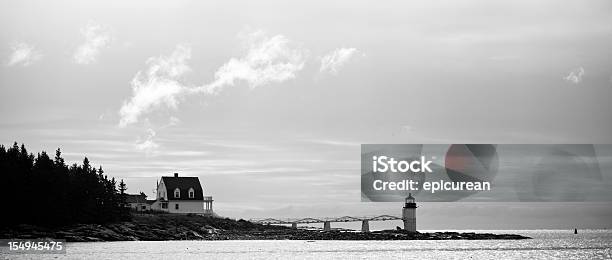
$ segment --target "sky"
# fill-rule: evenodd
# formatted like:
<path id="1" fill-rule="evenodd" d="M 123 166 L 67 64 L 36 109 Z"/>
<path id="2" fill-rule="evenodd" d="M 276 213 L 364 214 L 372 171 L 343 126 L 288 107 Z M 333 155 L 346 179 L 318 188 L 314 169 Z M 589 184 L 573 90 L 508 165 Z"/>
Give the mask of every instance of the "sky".
<path id="1" fill-rule="evenodd" d="M 233 218 L 399 214 L 401 205 L 394 203 L 360 203 L 360 143 L 612 143 L 612 4 L 608 1 L 360 1 L 128 1 L 0 1 L 0 144 L 9 145 L 16 141 L 35 151 L 53 152 L 59 146 L 68 162 L 81 162 L 85 155 L 94 165 L 102 165 L 108 175 L 126 181 L 130 193 L 144 192 L 153 199 L 156 180 L 174 173 L 200 177 L 205 193 L 214 197 L 216 213 Z M 419 228 L 573 228 L 580 219 L 584 228 L 612 227 L 612 202 L 594 203 L 501 203 L 424 203 L 418 211 Z"/>

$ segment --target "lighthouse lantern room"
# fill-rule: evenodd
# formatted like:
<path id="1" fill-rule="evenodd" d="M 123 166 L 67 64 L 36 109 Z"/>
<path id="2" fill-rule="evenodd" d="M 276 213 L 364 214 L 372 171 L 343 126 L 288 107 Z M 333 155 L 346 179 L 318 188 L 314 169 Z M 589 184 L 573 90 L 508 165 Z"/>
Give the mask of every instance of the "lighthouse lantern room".
<path id="1" fill-rule="evenodd" d="M 404 224 L 404 229 L 408 231 L 415 232 L 416 232 L 416 207 L 417 209 L 415 198 L 409 192 L 409 196 L 405 198 L 405 204 L 402 211 L 402 217 Z"/>

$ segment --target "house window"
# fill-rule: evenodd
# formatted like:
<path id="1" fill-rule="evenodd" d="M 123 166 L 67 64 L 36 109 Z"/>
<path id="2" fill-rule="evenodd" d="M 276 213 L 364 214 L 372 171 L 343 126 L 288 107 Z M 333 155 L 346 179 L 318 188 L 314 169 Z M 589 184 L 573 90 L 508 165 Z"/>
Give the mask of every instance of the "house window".
<path id="1" fill-rule="evenodd" d="M 179 204 L 177 204 L 179 203 L 175 204 L 175 209 L 178 210 L 179 208 Z"/>
<path id="2" fill-rule="evenodd" d="M 174 191 L 174 198 L 180 198 L 180 189 L 178 188 L 177 187 Z"/>
<path id="3" fill-rule="evenodd" d="M 162 203 L 161 204 L 161 208 L 166 209 L 168 208 L 168 203 L 166 202 Z"/>
<path id="4" fill-rule="evenodd" d="M 146 206 L 142 206 L 141 208 L 142 210 L 146 210 Z"/>
<path id="5" fill-rule="evenodd" d="M 189 198 L 193 198 L 195 197 L 195 193 L 193 188 L 190 188 L 188 193 L 189 197 Z"/>

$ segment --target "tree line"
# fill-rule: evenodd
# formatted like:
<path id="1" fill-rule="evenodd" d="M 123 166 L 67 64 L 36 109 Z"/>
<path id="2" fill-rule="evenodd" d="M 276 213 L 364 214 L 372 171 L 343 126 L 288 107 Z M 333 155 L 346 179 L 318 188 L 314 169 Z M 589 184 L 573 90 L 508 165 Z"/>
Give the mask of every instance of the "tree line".
<path id="1" fill-rule="evenodd" d="M 3 213 L 5 219 L 0 225 L 34 224 L 35 225 L 54 226 L 81 223 L 104 223 L 130 219 L 129 208 L 125 207 L 125 184 L 122 179 L 120 185 L 122 190 L 118 190 L 118 184 L 114 178 L 108 178 L 101 166 L 96 168 L 91 165 L 86 156 L 81 165 L 76 164 L 66 165 L 59 148 L 56 150 L 54 158 L 50 158 L 44 150 L 35 156 L 27 151 L 24 145 L 19 146 L 15 141 L 12 147 L 7 148 L 0 144 L 0 193 L 4 202 Z"/>

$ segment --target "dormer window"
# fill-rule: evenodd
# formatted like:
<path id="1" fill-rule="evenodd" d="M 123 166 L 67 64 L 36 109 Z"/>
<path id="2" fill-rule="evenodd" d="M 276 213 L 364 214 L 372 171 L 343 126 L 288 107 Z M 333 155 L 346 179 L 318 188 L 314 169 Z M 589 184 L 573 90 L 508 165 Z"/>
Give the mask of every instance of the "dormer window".
<path id="1" fill-rule="evenodd" d="M 177 187 L 174 191 L 174 198 L 180 198 L 180 189 L 178 188 Z"/>
<path id="2" fill-rule="evenodd" d="M 188 194 L 189 198 L 193 198 L 195 197 L 195 193 L 193 188 L 190 188 L 188 192 Z"/>

